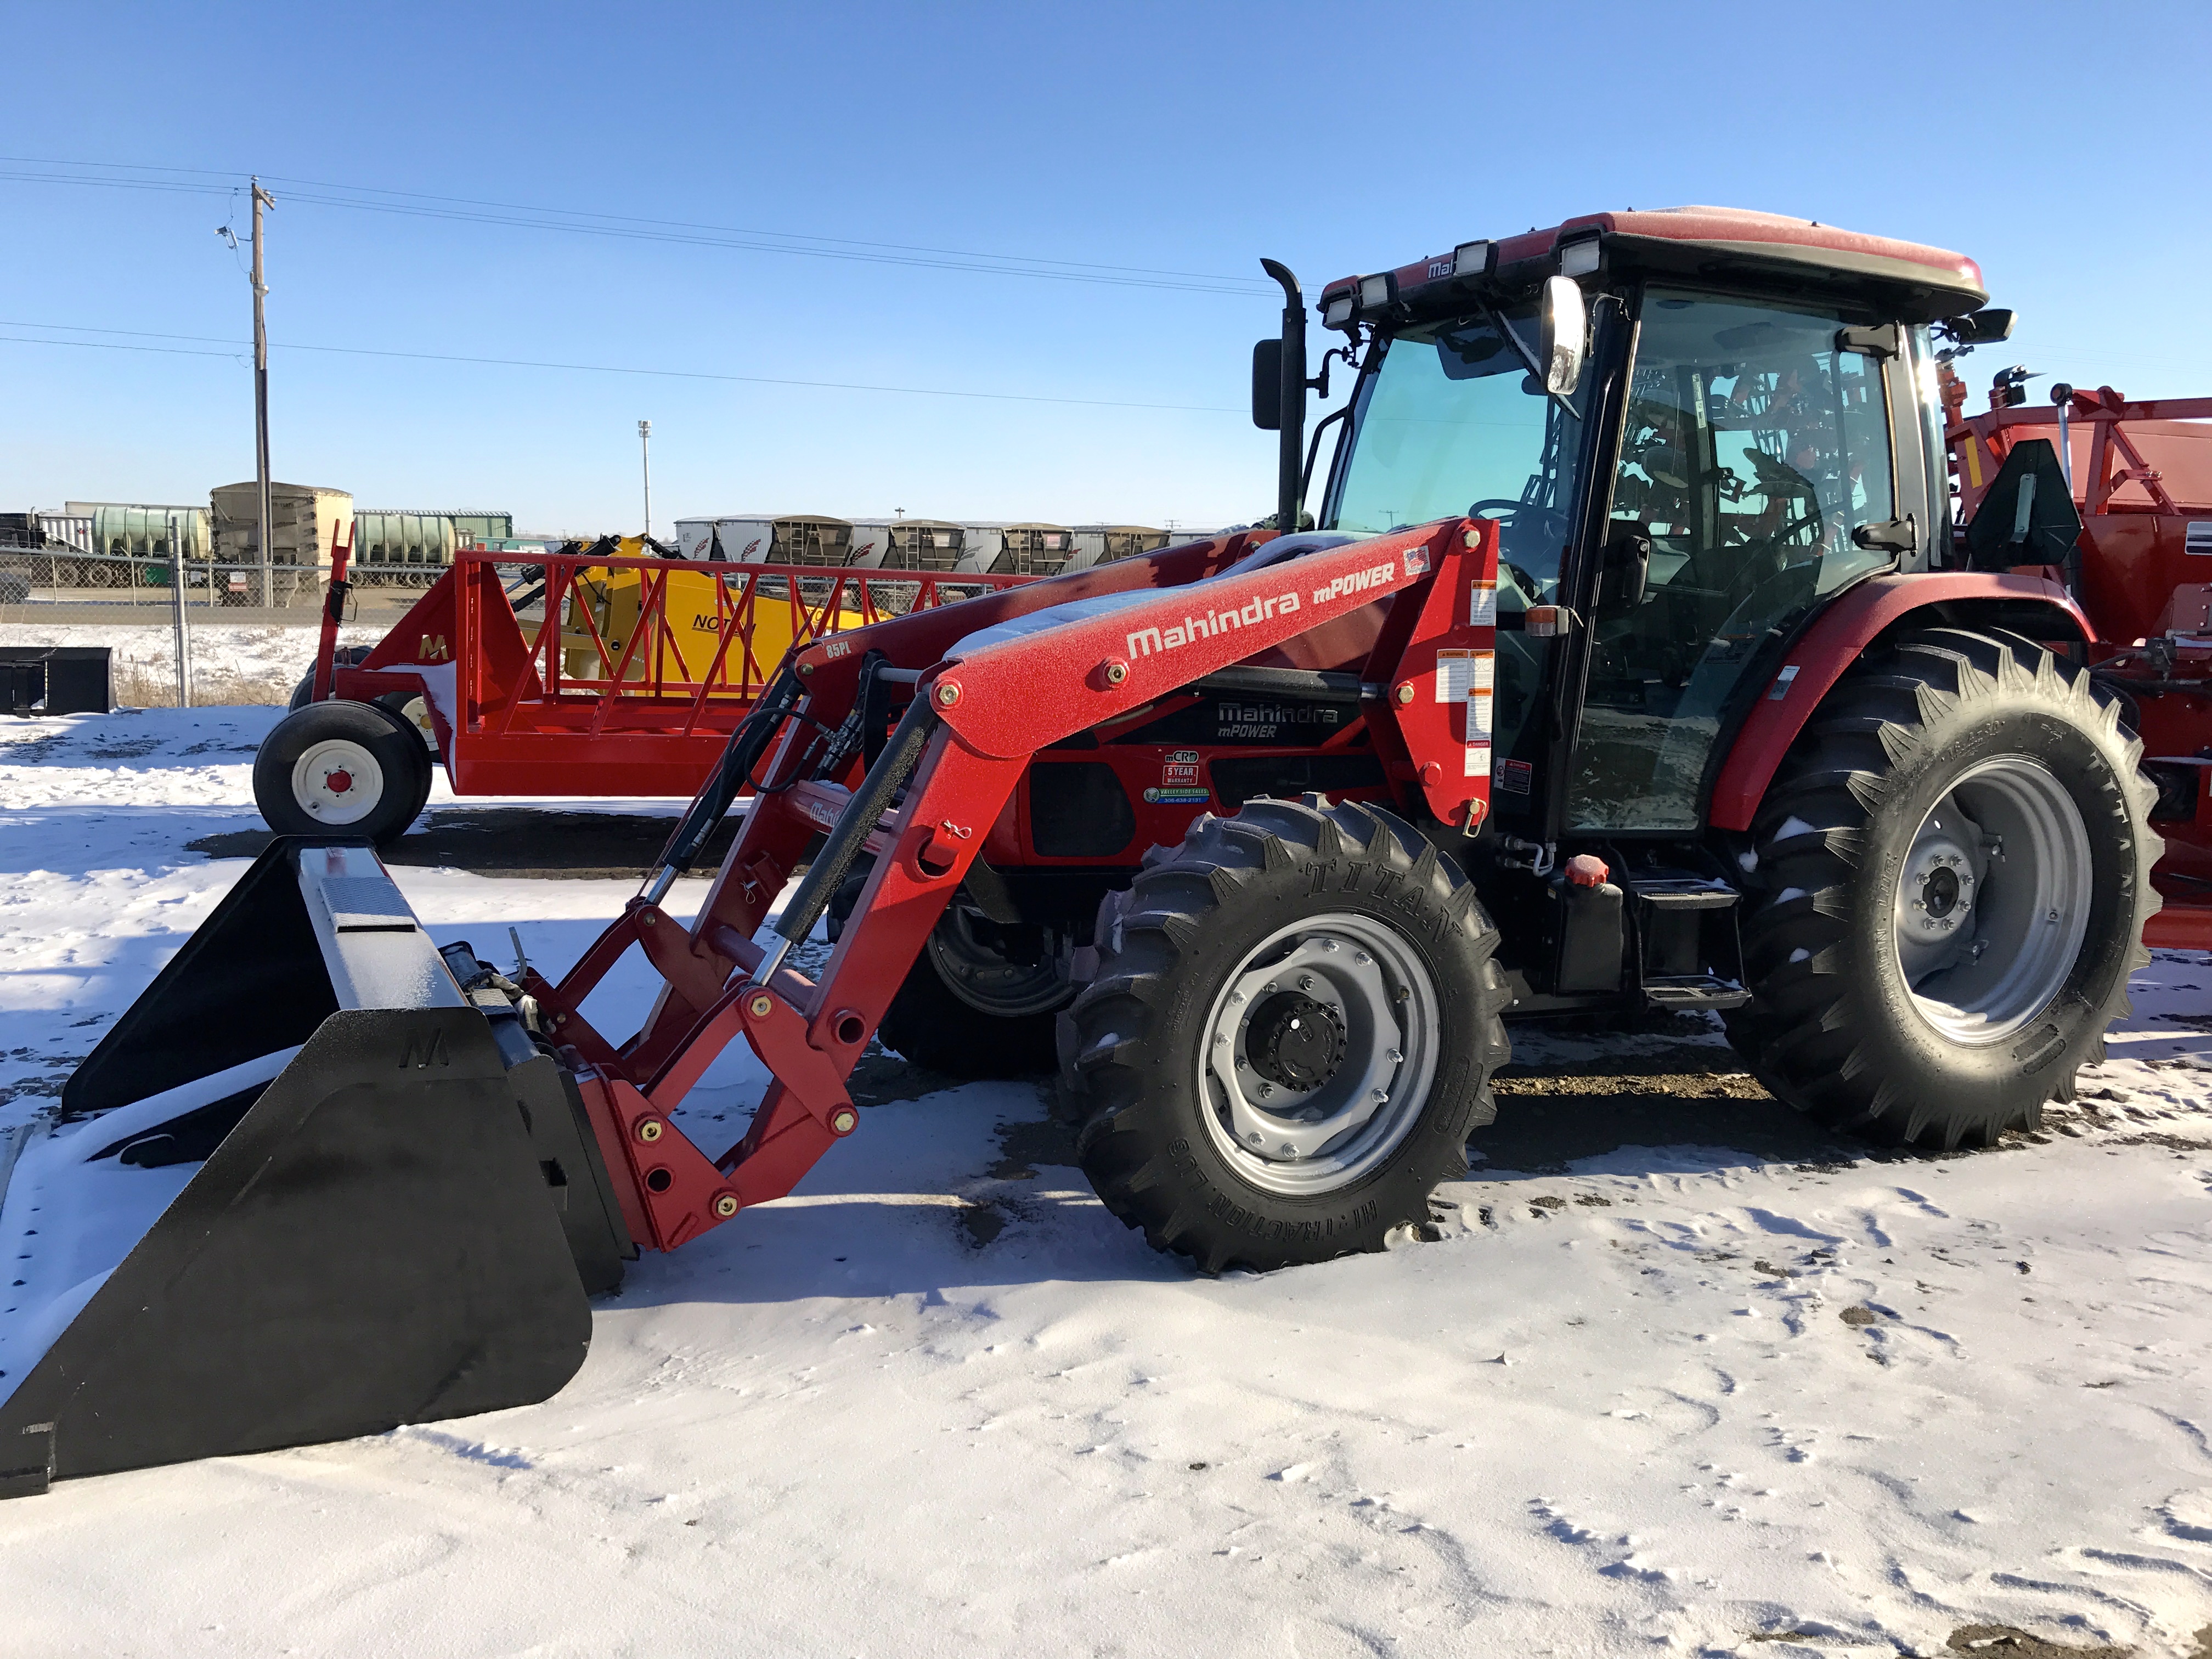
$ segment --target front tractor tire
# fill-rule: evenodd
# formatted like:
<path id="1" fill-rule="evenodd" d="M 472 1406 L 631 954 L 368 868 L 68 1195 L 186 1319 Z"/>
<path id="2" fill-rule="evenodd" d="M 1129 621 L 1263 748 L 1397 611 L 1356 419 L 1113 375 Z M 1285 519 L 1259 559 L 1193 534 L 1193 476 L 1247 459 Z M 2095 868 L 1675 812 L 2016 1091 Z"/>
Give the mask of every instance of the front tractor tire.
<path id="1" fill-rule="evenodd" d="M 956 902 L 947 907 L 879 1023 L 881 1044 L 921 1066 L 961 1079 L 1004 1079 L 1050 1073 L 1055 1063 L 1054 1020 L 1073 997 L 1067 940 L 1053 930 L 1034 926 L 1001 927 Z"/>
<path id="2" fill-rule="evenodd" d="M 1464 1174 L 1467 1133 L 1494 1117 L 1490 1078 L 1510 1054 L 1501 1016 L 1510 998 L 1493 954 L 1498 938 L 1462 872 L 1406 823 L 1385 811 L 1309 794 L 1297 803 L 1259 799 L 1231 817 L 1200 817 L 1173 854 L 1148 866 L 1102 910 L 1097 974 L 1070 1010 L 1076 1034 L 1066 1081 L 1084 1116 L 1078 1156 L 1106 1207 L 1158 1249 L 1189 1255 L 1202 1270 L 1270 1269 L 1380 1249 L 1394 1228 L 1425 1223 L 1433 1188 Z"/>
<path id="3" fill-rule="evenodd" d="M 288 714 L 264 738 L 256 756 L 252 778 L 256 803 L 270 829 L 281 835 L 357 836 L 382 845 L 399 837 L 419 814 L 431 788 L 431 761 L 413 726 L 380 705 L 343 701 L 313 702 Z"/>
<path id="4" fill-rule="evenodd" d="M 2086 672 L 2016 635 L 1929 627 L 1872 653 L 1834 687 L 1787 755 L 1753 821 L 1754 869 L 1742 939 L 1752 1001 L 1726 1017 L 1730 1040 L 1769 1089 L 1825 1124 L 1885 1141 L 1946 1148 L 1990 1144 L 2008 1129 L 2037 1127 L 2045 1102 L 2071 1098 L 2077 1068 L 2103 1058 L 2106 1028 L 2126 1011 L 2128 975 L 2148 960 L 2141 935 L 2159 900 L 2148 878 L 2163 845 L 2147 821 L 2155 792 L 2136 770 L 2142 746 Z"/>

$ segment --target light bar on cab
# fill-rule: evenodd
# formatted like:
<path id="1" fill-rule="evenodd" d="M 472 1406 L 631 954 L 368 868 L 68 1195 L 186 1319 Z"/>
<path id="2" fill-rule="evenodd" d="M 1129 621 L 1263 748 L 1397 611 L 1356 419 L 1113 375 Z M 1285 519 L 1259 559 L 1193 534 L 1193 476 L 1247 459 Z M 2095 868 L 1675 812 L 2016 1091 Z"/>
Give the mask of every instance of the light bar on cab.
<path id="1" fill-rule="evenodd" d="M 1461 244 L 1454 250 L 1452 274 L 1455 277 L 1476 277 L 1486 274 L 1493 246 L 1489 240 L 1477 240 Z"/>
<path id="2" fill-rule="evenodd" d="M 1385 272 L 1364 276 L 1360 279 L 1358 290 L 1360 309 L 1364 310 L 1381 310 L 1389 306 L 1395 298 L 1395 281 L 1394 273 Z"/>
<path id="3" fill-rule="evenodd" d="M 1565 276 L 1577 277 L 1590 274 L 1597 270 L 1600 262 L 1600 242 L 1595 234 L 1571 241 L 1563 242 L 1559 247 L 1559 273 Z"/>

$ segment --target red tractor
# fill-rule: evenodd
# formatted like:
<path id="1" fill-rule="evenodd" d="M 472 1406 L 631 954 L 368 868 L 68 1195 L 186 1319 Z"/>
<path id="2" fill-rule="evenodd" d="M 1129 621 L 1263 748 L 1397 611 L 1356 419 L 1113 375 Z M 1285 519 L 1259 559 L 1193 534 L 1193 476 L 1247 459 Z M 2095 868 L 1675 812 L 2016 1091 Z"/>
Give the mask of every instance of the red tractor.
<path id="1" fill-rule="evenodd" d="M 860 1121 L 844 1082 L 873 1038 L 946 1069 L 986 1073 L 1060 1048 L 1085 1170 L 1111 1212 L 1202 1269 L 1275 1268 L 1379 1247 L 1458 1174 L 1518 1018 L 1714 1010 L 1749 1067 L 1782 1101 L 1834 1127 L 1941 1147 L 1987 1143 L 2066 1097 L 2125 1001 L 2161 849 L 2124 704 L 2087 672 L 2091 629 L 2059 580 L 1963 564 L 1952 532 L 1934 343 L 1993 337 L 1978 270 L 1960 255 L 1771 216 L 1694 209 L 1598 215 L 1328 285 L 1318 307 L 1358 374 L 1310 533 L 1243 532 L 1045 580 L 805 643 L 784 659 L 635 900 L 559 981 L 429 945 L 365 842 L 278 842 L 69 1081 L 63 1105 L 85 1124 L 22 1155 L 42 1210 L 0 1212 L 30 1323 L 0 1327 L 0 1490 L 38 1491 L 52 1477 L 329 1437 L 547 1397 L 581 1364 L 596 1291 L 640 1249 L 676 1249 L 792 1186 Z M 1280 432 L 1279 524 L 1297 523 L 1306 471 L 1304 302 L 1285 270 L 1283 335 L 1255 353 L 1255 418 Z M 47 1260 L 100 1262 L 80 1214 L 113 1222 L 137 1170 L 199 1168 L 76 1311 Z M 696 1146 L 678 1113 L 712 1059 L 742 1038 L 774 1077 L 734 1146 Z M 595 1030 L 586 999 L 635 949 L 665 982 L 642 1030 Z M 720 817 L 749 795 L 744 828 L 690 924 L 662 905 Z"/>

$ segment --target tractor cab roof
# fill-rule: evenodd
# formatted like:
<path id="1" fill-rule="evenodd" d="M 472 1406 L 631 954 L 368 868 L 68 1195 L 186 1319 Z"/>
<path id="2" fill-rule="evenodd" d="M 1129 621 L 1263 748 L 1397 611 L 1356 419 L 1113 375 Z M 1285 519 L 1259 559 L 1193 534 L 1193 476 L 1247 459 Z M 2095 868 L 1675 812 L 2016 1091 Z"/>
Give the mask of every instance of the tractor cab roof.
<path id="1" fill-rule="evenodd" d="M 1718 206 L 1594 213 L 1504 239 L 1467 242 L 1447 252 L 1381 272 L 1339 279 L 1323 289 L 1319 306 L 1328 326 L 1348 329 L 1358 319 L 1387 325 L 1454 313 L 1474 301 L 1526 293 L 1548 276 L 1669 277 L 1789 289 L 1856 298 L 1901 321 L 1928 322 L 1971 313 L 1988 298 L 1977 264 L 1957 252 L 1783 216 Z"/>

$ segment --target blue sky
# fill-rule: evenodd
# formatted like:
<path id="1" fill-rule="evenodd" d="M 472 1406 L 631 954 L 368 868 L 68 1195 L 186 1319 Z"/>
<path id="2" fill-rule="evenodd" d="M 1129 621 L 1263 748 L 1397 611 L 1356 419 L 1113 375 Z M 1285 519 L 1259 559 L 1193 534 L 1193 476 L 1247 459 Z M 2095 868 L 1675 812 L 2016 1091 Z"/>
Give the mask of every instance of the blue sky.
<path id="1" fill-rule="evenodd" d="M 276 176 L 269 241 L 274 467 L 279 478 L 350 489 L 364 506 L 507 507 L 529 529 L 635 528 L 638 418 L 653 420 L 655 520 L 750 509 L 1199 524 L 1250 518 L 1272 506 L 1273 442 L 1243 413 L 1249 342 L 1273 328 L 1279 302 L 1254 279 L 1262 253 L 1286 260 L 1308 284 L 1600 208 L 1711 202 L 1785 212 L 1965 250 L 2023 319 L 2012 348 L 1970 360 L 1976 386 L 2008 361 L 2140 396 L 2212 393 L 2212 338 L 2197 306 L 2209 248 L 2200 113 L 2212 8 L 2141 5 L 2117 23 L 2077 6 L 1208 4 L 1032 5 L 130 7 L 0 3 L 0 46 L 11 69 L 0 191 L 10 235 L 0 262 L 0 508 L 87 499 L 189 501 L 252 471 L 252 404 L 244 270 L 214 227 L 242 216 L 246 173 Z M 732 228 L 713 244 L 607 235 L 336 205 L 319 195 L 483 216 L 440 198 Z M 1021 396 L 955 397 L 374 356 L 368 350 Z M 954 267 L 1012 259 L 1122 269 L 1093 283 Z M 842 238 L 835 258 L 725 245 Z M 145 180 L 152 167 L 189 190 L 97 187 L 82 179 Z"/>

